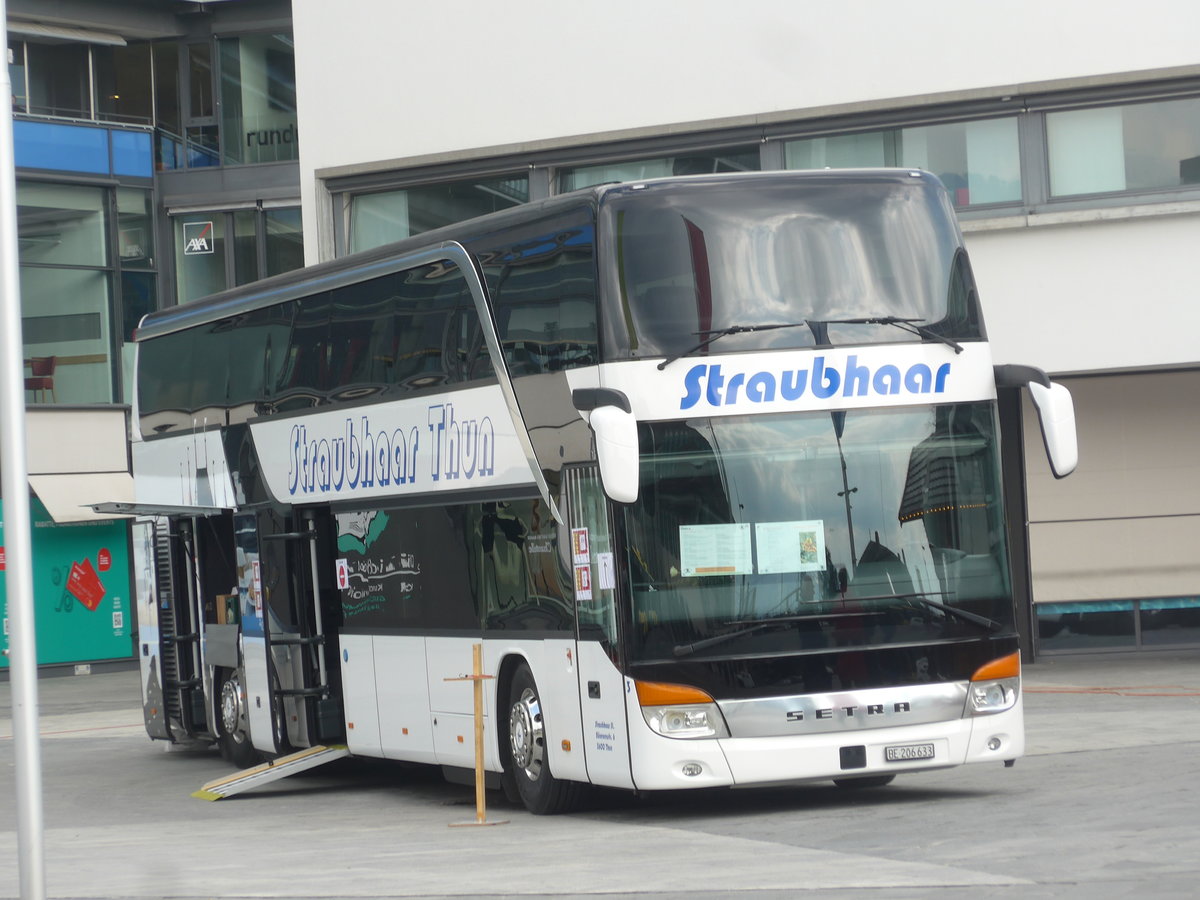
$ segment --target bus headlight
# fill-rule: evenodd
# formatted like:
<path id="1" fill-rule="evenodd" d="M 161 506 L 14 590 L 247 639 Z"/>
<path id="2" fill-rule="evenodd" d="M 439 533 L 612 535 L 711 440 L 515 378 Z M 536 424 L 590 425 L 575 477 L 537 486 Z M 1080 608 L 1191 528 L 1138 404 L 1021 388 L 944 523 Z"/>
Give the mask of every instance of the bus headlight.
<path id="1" fill-rule="evenodd" d="M 1016 703 L 1019 687 L 1019 679 L 1005 679 L 991 682 L 974 682 L 970 683 L 969 702 L 972 715 L 984 715 L 1005 711 L 1013 707 Z"/>
<path id="2" fill-rule="evenodd" d="M 985 715 L 997 713 L 1010 709 L 1017 703 L 1020 687 L 1020 653 L 1014 653 L 1007 656 L 999 658 L 981 667 L 973 674 L 969 685 L 968 700 L 968 710 L 971 715 Z"/>
<path id="3" fill-rule="evenodd" d="M 730 737 L 722 714 L 712 697 L 696 688 L 680 685 L 645 682 L 636 682 L 639 703 L 644 717 L 649 727 L 656 733 L 670 738 L 685 739 Z"/>

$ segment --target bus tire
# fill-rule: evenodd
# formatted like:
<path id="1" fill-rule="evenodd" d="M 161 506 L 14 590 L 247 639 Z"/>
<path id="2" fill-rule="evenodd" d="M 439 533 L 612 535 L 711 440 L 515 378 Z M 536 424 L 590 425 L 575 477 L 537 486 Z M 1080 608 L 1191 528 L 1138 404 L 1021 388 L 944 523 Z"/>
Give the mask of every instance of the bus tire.
<path id="1" fill-rule="evenodd" d="M 508 715 L 509 755 L 511 774 L 521 801 L 530 812 L 540 815 L 566 812 L 578 805 L 583 786 L 578 783 L 556 779 L 551 772 L 548 758 L 543 716 L 537 687 L 529 667 L 523 662 L 515 671 L 510 685 Z"/>
<path id="2" fill-rule="evenodd" d="M 247 768 L 258 762 L 258 754 L 251 741 L 246 712 L 246 698 L 239 669 L 220 668 L 217 695 L 217 720 L 218 740 L 222 757 L 239 769 Z"/>
<path id="3" fill-rule="evenodd" d="M 894 780 L 895 775 L 879 775 L 873 776 L 834 779 L 833 782 L 837 787 L 845 789 L 861 789 L 881 787 L 888 785 Z"/>

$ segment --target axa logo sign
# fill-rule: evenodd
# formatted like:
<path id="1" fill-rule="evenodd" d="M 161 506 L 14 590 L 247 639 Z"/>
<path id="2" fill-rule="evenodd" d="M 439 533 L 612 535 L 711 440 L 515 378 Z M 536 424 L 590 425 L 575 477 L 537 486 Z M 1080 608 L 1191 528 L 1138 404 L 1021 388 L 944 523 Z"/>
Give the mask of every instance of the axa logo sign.
<path id="1" fill-rule="evenodd" d="M 860 363 L 857 355 L 851 354 L 840 362 L 819 354 L 805 367 L 726 372 L 720 364 L 697 364 L 685 373 L 679 410 L 689 410 L 701 405 L 712 407 L 784 405 L 801 401 L 835 401 L 839 398 L 876 397 L 883 400 L 900 395 L 916 396 L 944 394 L 952 377 L 953 363 L 930 364 L 925 362 L 898 365 L 890 362 L 874 365 Z"/>
<path id="2" fill-rule="evenodd" d="M 183 223 L 184 255 L 211 254 L 215 252 L 215 244 L 213 238 L 213 221 Z"/>

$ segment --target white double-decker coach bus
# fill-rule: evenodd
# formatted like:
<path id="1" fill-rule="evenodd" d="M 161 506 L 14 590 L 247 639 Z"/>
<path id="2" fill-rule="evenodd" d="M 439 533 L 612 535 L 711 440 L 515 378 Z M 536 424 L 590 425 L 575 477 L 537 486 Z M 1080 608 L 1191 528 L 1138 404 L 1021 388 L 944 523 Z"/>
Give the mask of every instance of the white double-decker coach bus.
<path id="1" fill-rule="evenodd" d="M 154 314 L 140 325 L 134 447 L 141 654 L 148 733 L 159 740 L 216 742 L 236 765 L 333 742 L 357 755 L 435 764 L 452 776 L 473 767 L 472 686 L 460 680 L 480 642 L 486 676 L 484 765 L 489 778 L 538 814 L 570 809 L 587 783 L 637 791 L 825 780 L 848 786 L 886 783 L 899 774 L 972 762 L 1010 763 L 1024 752 L 1019 658 L 1000 476 L 997 383 L 1029 383 L 1056 475 L 1074 468 L 1074 424 L 1069 395 L 1034 368 L 993 366 L 967 256 L 945 189 L 921 171 L 875 170 L 699 176 L 595 187 L 445 228 Z"/>

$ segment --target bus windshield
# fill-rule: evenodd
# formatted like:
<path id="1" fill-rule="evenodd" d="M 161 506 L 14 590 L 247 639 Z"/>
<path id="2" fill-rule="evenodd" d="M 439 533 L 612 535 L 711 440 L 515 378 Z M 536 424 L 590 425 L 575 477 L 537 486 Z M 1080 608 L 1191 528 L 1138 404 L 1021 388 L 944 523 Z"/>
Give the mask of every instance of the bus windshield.
<path id="1" fill-rule="evenodd" d="M 983 402 L 917 408 L 716 418 L 645 424 L 641 426 L 641 494 L 625 513 L 631 595 L 630 660 L 636 662 L 783 653 L 966 640 L 1012 631 L 1013 618 L 1002 510 L 994 404 Z"/>
<path id="2" fill-rule="evenodd" d="M 625 186 L 605 195 L 601 216 L 608 253 L 606 343 L 609 359 L 681 355 L 711 333 L 747 325 L 776 327 L 747 334 L 728 333 L 720 340 L 719 352 L 882 343 L 928 339 L 930 332 L 950 338 L 978 339 L 982 334 L 971 273 L 948 202 L 935 179 L 902 173 L 877 173 L 857 179 L 849 191 L 841 173 L 802 180 L 734 180 Z M 912 321 L 927 330 L 926 337 L 877 323 L 882 316 Z"/>

